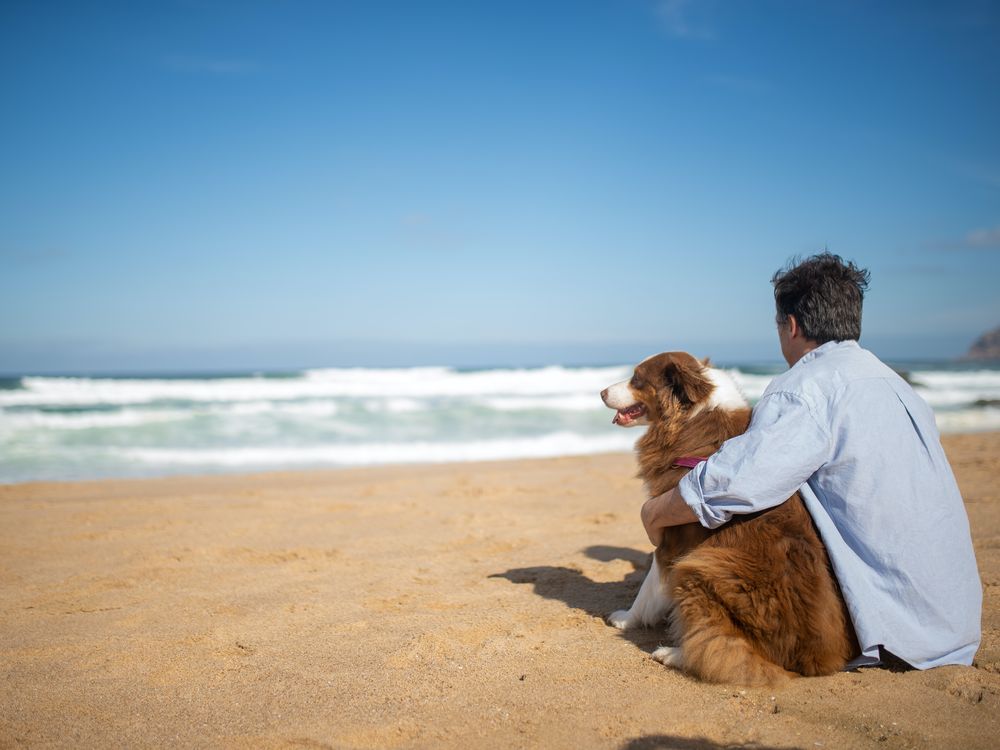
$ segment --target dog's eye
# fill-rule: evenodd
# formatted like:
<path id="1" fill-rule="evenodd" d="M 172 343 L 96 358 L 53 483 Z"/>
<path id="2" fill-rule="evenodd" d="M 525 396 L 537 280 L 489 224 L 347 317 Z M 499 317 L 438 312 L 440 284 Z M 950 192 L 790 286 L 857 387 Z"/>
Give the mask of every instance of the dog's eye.
<path id="1" fill-rule="evenodd" d="M 633 388 L 637 389 L 641 389 L 643 385 L 642 381 L 639 376 L 634 374 L 631 379 L 630 384 Z"/>

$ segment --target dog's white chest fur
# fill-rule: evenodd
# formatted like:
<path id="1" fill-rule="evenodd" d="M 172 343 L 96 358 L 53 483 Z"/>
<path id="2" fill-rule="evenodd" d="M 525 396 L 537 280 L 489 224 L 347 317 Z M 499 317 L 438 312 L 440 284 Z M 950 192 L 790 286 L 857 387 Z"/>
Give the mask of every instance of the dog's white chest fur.
<path id="1" fill-rule="evenodd" d="M 732 411 L 747 408 L 749 403 L 732 376 L 728 372 L 709 366 L 704 373 L 713 384 L 714 388 L 706 406 L 707 409 L 721 408 Z"/>

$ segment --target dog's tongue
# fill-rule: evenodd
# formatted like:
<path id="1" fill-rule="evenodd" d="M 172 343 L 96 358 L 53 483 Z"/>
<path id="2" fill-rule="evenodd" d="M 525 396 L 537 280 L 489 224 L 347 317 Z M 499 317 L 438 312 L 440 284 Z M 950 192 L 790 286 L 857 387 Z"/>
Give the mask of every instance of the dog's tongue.
<path id="1" fill-rule="evenodd" d="M 634 420 L 639 415 L 643 412 L 643 408 L 640 404 L 636 404 L 629 407 L 617 411 L 613 419 L 613 424 L 625 425 Z"/>

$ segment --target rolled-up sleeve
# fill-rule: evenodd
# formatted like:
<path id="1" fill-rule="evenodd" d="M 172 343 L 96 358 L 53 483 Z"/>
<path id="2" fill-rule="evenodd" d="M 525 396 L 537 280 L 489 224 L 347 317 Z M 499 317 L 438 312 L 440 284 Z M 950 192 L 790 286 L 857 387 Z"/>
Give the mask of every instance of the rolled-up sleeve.
<path id="1" fill-rule="evenodd" d="M 681 495 L 704 527 L 715 528 L 727 522 L 733 515 L 751 513 L 778 505 L 786 500 L 829 460 L 832 449 L 829 427 L 822 422 L 799 396 L 785 391 L 764 396 L 754 409 L 750 426 L 744 434 L 726 441 L 718 451 L 687 474 L 677 486 Z"/>

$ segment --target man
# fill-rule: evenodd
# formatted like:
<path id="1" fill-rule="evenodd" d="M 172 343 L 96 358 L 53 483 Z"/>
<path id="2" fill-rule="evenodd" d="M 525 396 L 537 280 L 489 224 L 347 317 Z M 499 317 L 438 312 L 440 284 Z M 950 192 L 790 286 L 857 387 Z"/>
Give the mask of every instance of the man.
<path id="1" fill-rule="evenodd" d="M 773 380 L 754 409 L 749 429 L 689 472 L 676 489 L 646 501 L 641 515 L 651 542 L 658 544 L 667 526 L 696 522 L 713 529 L 736 515 L 777 506 L 798 489 L 825 543 L 863 652 L 854 666 L 898 658 L 918 670 L 946 664 L 971 664 L 979 644 L 982 591 L 963 502 L 941 444 L 932 411 L 904 380 L 856 342 L 861 332 L 862 299 L 870 274 L 837 256 L 824 252 L 773 276 L 780 346 L 790 369 Z"/>

